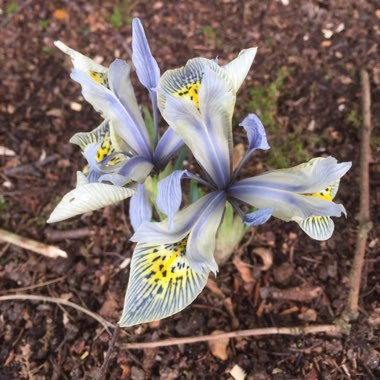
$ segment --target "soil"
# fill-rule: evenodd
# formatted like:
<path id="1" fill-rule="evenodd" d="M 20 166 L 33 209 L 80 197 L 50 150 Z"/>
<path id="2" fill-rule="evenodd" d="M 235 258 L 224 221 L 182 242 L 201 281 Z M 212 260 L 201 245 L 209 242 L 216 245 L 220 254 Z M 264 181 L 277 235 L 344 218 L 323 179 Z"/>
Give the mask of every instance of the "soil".
<path id="1" fill-rule="evenodd" d="M 68 252 L 69 259 L 51 259 L 8 244 L 0 243 L 0 294 L 35 294 L 66 299 L 99 314 L 114 324 L 120 316 L 130 268 L 120 268 L 120 264 L 133 253 L 133 245 L 129 240 L 132 233 L 125 203 L 54 225 L 47 225 L 46 221 L 58 199 L 75 186 L 75 172 L 83 167 L 84 159 L 69 139 L 75 132 L 91 130 L 100 123 L 100 117 L 82 98 L 79 86 L 69 78 L 70 62 L 52 44 L 57 39 L 107 65 L 117 56 L 130 61 L 131 17 L 141 17 L 152 49 L 162 71 L 180 66 L 194 56 L 219 57 L 221 64 L 231 59 L 243 48 L 259 46 L 258 54 L 244 86 L 239 92 L 235 115 L 236 125 L 244 117 L 251 87 L 271 84 L 281 68 L 286 66 L 290 71 L 277 102 L 277 121 L 284 135 L 295 131 L 318 141 L 307 146 L 309 156 L 333 155 L 340 161 L 353 160 L 353 167 L 342 180 L 337 199 L 345 205 L 348 215 L 335 220 L 335 234 L 326 242 L 311 241 L 295 224 L 272 220 L 247 234 L 234 254 L 250 267 L 253 283 L 249 283 L 232 257 L 222 266 L 215 281 L 218 292 L 205 289 L 195 302 L 184 311 L 160 322 L 134 327 L 120 335 L 119 342 L 150 341 L 182 336 L 210 334 L 216 330 L 227 331 L 261 327 L 298 326 L 332 323 L 342 315 L 347 302 L 349 273 L 354 253 L 359 205 L 359 135 L 361 104 L 359 69 L 364 68 L 369 71 L 372 87 L 373 139 L 370 172 L 372 229 L 368 240 L 360 300 L 360 315 L 347 335 L 270 336 L 229 340 L 224 353 L 218 355 L 205 343 L 146 350 L 125 350 L 115 347 L 108 375 L 109 379 L 231 379 L 229 370 L 237 363 L 251 380 L 279 379 L 380 379 L 380 285 L 379 229 L 380 209 L 379 113 L 380 107 L 379 25 L 380 7 L 376 1 L 319 0 L 257 1 L 228 0 L 218 1 L 148 1 L 144 0 L 96 1 L 70 1 L 14 0 L 0 2 L 0 144 L 13 151 L 14 155 L 0 155 L 1 228 L 49 244 L 53 244 Z M 71 308 L 47 302 L 0 301 L 0 379 L 92 379 L 96 376 L 108 347 L 109 335 L 96 320 Z M 273 254 L 273 263 L 263 272 L 260 257 L 252 252 L 256 248 L 265 248 Z M 258 154 L 243 175 L 254 175 L 259 168 L 266 169 L 265 154 Z M 148 104 L 148 95 L 136 82 L 136 93 L 141 104 Z M 235 143 L 246 143 L 244 134 L 236 128 Z M 65 238 L 65 232 L 80 231 L 79 238 Z"/>

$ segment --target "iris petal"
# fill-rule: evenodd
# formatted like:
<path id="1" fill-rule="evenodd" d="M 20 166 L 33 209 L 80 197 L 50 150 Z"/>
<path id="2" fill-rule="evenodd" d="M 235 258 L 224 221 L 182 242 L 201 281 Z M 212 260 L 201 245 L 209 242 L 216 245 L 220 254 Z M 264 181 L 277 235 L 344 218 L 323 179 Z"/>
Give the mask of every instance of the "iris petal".
<path id="1" fill-rule="evenodd" d="M 171 244 L 148 244 L 138 243 L 132 257 L 130 277 L 126 294 L 123 312 L 119 324 L 122 327 L 132 326 L 137 324 L 161 319 L 172 315 L 182 310 L 192 302 L 204 288 L 208 278 L 208 271 L 204 270 L 199 273 L 195 272 L 189 265 L 187 258 L 186 245 L 187 238 Z"/>
<path id="2" fill-rule="evenodd" d="M 226 193 L 222 191 L 211 193 L 212 197 L 200 215 L 197 221 L 194 225 L 189 236 L 188 249 L 188 254 L 187 256 L 190 266 L 199 274 L 205 267 L 216 274 L 218 267 L 214 258 L 214 254 L 216 242 L 216 234 L 222 219 L 226 204 Z"/>
<path id="3" fill-rule="evenodd" d="M 237 58 L 232 61 L 224 66 L 223 68 L 228 76 L 233 85 L 236 93 L 240 87 L 247 75 L 249 71 L 255 57 L 258 48 L 250 48 L 248 49 L 242 50 L 239 54 Z"/>
<path id="4" fill-rule="evenodd" d="M 87 101 L 91 103 L 95 109 L 103 115 L 105 119 L 109 119 L 116 132 L 131 148 L 136 153 L 144 156 L 150 160 L 152 156 L 148 135 L 140 132 L 146 125 L 139 125 L 134 118 L 132 113 L 127 110 L 113 92 L 100 85 L 93 81 L 83 73 L 75 69 L 74 69 L 71 75 L 71 77 L 82 85 L 82 92 Z"/>
<path id="5" fill-rule="evenodd" d="M 129 209 L 131 224 L 135 232 L 143 222 L 149 222 L 152 217 L 152 206 L 149 201 L 147 192 L 145 188 L 144 184 L 137 184 L 137 193 L 131 197 L 130 204 L 130 209 Z"/>
<path id="6" fill-rule="evenodd" d="M 82 173 L 78 172 L 81 174 L 76 174 L 82 179 L 78 182 L 79 186 L 65 195 L 53 211 L 47 222 L 50 223 L 61 221 L 87 212 L 93 211 L 118 202 L 131 196 L 136 192 L 130 188 L 121 187 L 100 183 L 84 183 Z"/>
<path id="7" fill-rule="evenodd" d="M 138 18 L 134 18 L 132 22 L 132 48 L 133 52 L 132 59 L 135 66 L 138 77 L 141 83 L 150 91 L 157 86 L 160 76 L 160 71 L 159 67 L 150 50 L 149 45 L 141 22 Z"/>

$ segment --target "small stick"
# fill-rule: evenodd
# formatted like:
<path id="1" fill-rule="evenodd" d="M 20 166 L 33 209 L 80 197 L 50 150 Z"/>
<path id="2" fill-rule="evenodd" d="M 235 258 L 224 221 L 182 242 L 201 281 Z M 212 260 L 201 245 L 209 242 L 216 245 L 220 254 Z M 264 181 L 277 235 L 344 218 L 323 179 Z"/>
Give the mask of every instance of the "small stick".
<path id="1" fill-rule="evenodd" d="M 242 330 L 220 334 L 199 336 L 176 338 L 172 338 L 160 341 L 135 343 L 128 343 L 120 344 L 119 346 L 124 349 L 139 349 L 163 347 L 184 344 L 191 344 L 221 339 L 241 337 L 272 335 L 299 335 L 321 333 L 332 333 L 336 334 L 342 332 L 341 327 L 336 325 L 314 325 L 316 326 L 294 327 L 277 327 Z"/>
<path id="2" fill-rule="evenodd" d="M 49 245 L 27 238 L 17 235 L 5 230 L 0 229 L 0 240 L 13 244 L 17 246 L 34 252 L 43 255 L 47 257 L 56 259 L 60 257 L 67 258 L 67 253 L 57 247 Z"/>
<path id="3" fill-rule="evenodd" d="M 14 295 L 10 295 L 0 296 L 0 301 L 23 300 L 39 301 L 46 302 L 50 302 L 71 307 L 91 317 L 97 321 L 105 328 L 107 332 L 111 335 L 108 327 L 116 328 L 116 326 L 104 319 L 99 315 L 74 303 L 64 299 L 39 295 L 19 294 Z"/>
<path id="4" fill-rule="evenodd" d="M 118 337 L 121 330 L 121 326 L 117 325 L 116 326 L 113 333 L 111 341 L 110 341 L 108 350 L 104 361 L 100 369 L 99 374 L 97 378 L 97 380 L 105 380 L 106 378 L 107 373 L 111 356 L 112 353 Z"/>
<path id="5" fill-rule="evenodd" d="M 358 316 L 358 304 L 364 259 L 367 243 L 368 234 L 372 227 L 370 219 L 370 201 L 369 178 L 369 164 L 371 157 L 370 145 L 371 129 L 371 97 L 369 75 L 364 69 L 360 73 L 362 89 L 362 111 L 363 123 L 361 133 L 360 162 L 360 208 L 358 216 L 358 227 L 357 240 L 353 265 L 351 270 L 350 279 L 350 290 L 347 308 L 345 314 L 349 320 L 355 320 Z"/>
<path id="6" fill-rule="evenodd" d="M 10 289 L 5 290 L 4 293 L 10 293 L 26 291 L 34 289 L 41 287 L 47 286 L 61 281 L 67 277 L 68 276 L 64 276 L 51 280 L 43 282 L 28 286 Z"/>
<path id="7" fill-rule="evenodd" d="M 87 237 L 92 235 L 93 234 L 92 230 L 86 227 L 82 228 L 66 231 L 54 230 L 49 230 L 45 231 L 46 238 L 50 241 L 60 241 L 68 239 L 79 239 Z"/>

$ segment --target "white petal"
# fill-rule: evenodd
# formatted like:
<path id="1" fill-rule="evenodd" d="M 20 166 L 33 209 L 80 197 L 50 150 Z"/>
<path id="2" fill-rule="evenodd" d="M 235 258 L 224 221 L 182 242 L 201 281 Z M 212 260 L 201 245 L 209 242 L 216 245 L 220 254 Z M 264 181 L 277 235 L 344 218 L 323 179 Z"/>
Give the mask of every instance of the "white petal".
<path id="1" fill-rule="evenodd" d="M 118 202 L 135 194 L 135 192 L 132 188 L 119 187 L 112 185 L 100 183 L 89 183 L 85 184 L 82 184 L 65 195 L 53 211 L 47 222 L 50 223 L 57 222 L 88 212 L 93 211 Z"/>
<path id="2" fill-rule="evenodd" d="M 91 59 L 69 47 L 60 41 L 55 41 L 54 44 L 58 48 L 63 52 L 71 57 L 74 67 L 78 69 L 87 73 L 91 71 L 94 71 L 98 73 L 107 73 L 108 69 L 105 67 L 97 63 Z"/>
<path id="3" fill-rule="evenodd" d="M 230 80 L 233 85 L 236 93 L 240 87 L 247 75 L 249 71 L 254 59 L 256 54 L 257 48 L 251 48 L 243 50 L 239 53 L 238 57 L 223 67 L 227 74 Z"/>

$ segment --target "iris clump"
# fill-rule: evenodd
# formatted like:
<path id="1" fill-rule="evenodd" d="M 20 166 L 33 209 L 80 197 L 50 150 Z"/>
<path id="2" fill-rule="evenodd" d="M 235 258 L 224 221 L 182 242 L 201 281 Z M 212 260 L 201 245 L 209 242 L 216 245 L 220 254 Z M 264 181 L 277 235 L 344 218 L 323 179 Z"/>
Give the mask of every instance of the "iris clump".
<path id="1" fill-rule="evenodd" d="M 71 77 L 82 86 L 83 95 L 103 117 L 104 121 L 92 132 L 75 134 L 71 141 L 80 147 L 88 163 L 87 167 L 78 174 L 78 186 L 66 195 L 53 212 L 49 221 L 58 221 L 132 197 L 130 204 L 130 217 L 135 232 L 131 240 L 137 243 L 132 256 L 129 281 L 122 315 L 119 324 L 124 327 L 168 317 L 188 306 L 204 288 L 210 272 L 217 273 L 218 267 L 215 259 L 216 237 L 226 211 L 232 208 L 248 228 L 267 222 L 272 216 L 287 222 L 294 222 L 313 239 L 325 240 L 331 237 L 334 229 L 333 218 L 346 213 L 343 205 L 334 202 L 340 179 L 351 167 L 351 162 L 339 163 L 334 157 L 315 158 L 292 168 L 268 171 L 249 178 L 241 178 L 240 173 L 255 151 L 270 149 L 263 124 L 255 114 L 249 113 L 240 124 L 247 134 L 247 151 L 239 165 L 233 171 L 231 162 L 233 147 L 232 120 L 237 93 L 249 71 L 256 53 L 256 48 L 245 49 L 233 60 L 222 67 L 215 59 L 191 58 L 184 67 L 167 71 L 162 75 L 152 55 L 140 21 L 136 18 L 133 22 L 133 61 L 138 78 L 149 92 L 153 109 L 154 131 L 152 140 L 142 117 L 130 80 L 131 66 L 124 61 L 116 60 L 107 69 L 59 42 L 55 44 L 72 58 L 74 67 Z M 201 176 L 186 170 L 166 170 L 168 162 L 185 143 L 200 166 Z M 192 203 L 182 208 L 182 180 L 196 182 L 206 191 Z M 160 221 L 153 221 L 152 202 L 147 195 L 149 180 L 158 178 L 160 172 L 166 175 L 159 183 L 153 204 L 165 218 Z M 158 128 L 158 110 L 168 126 L 160 139 Z M 255 211 L 245 213 L 247 206 Z"/>

